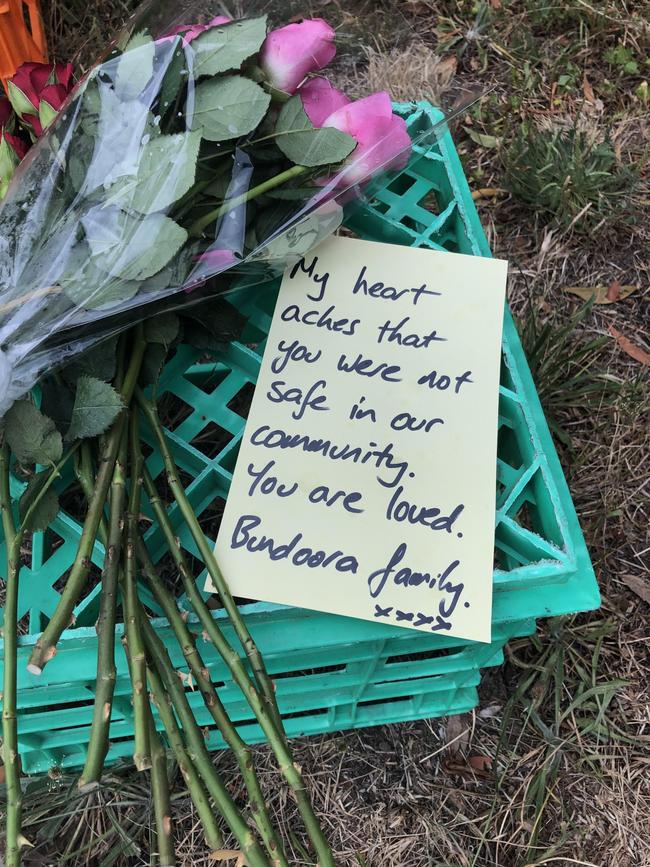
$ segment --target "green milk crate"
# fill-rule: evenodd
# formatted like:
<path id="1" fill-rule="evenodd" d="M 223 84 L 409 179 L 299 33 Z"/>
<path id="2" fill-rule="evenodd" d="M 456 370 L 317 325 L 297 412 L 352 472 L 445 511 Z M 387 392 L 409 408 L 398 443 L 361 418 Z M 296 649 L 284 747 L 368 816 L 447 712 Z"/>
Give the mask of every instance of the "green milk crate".
<path id="1" fill-rule="evenodd" d="M 463 712 L 475 707 L 482 667 L 501 664 L 507 639 L 534 633 L 536 618 L 588 610 L 599 605 L 598 589 L 574 509 L 512 318 L 505 310 L 498 438 L 493 623 L 492 642 L 484 644 L 372 622 L 265 603 L 248 604 L 241 607 L 276 683 L 279 706 L 290 737 Z M 26 664 L 32 646 L 59 600 L 56 585 L 72 564 L 81 528 L 63 509 L 45 532 L 34 534 L 30 561 L 20 580 L 19 617 L 28 619 L 29 629 L 19 642 L 18 677 L 19 742 L 23 768 L 28 774 L 46 771 L 52 767 L 77 768 L 84 763 L 92 711 L 97 642 L 94 626 L 98 610 L 99 585 L 77 606 L 75 626 L 63 633 L 56 656 L 39 677 L 27 673 Z M 226 499 L 245 422 L 247 398 L 255 384 L 279 283 L 263 291 L 241 291 L 230 299 L 248 320 L 240 341 L 233 342 L 206 362 L 204 353 L 185 345 L 178 348 L 162 373 L 158 396 L 172 395 L 181 411 L 167 433 L 193 509 L 204 520 L 213 520 Z M 407 169 L 371 185 L 364 200 L 349 207 L 345 224 L 362 238 L 484 256 L 491 255 L 450 135 L 447 131 L 416 146 Z M 198 644 L 227 710 L 248 742 L 264 739 L 239 689 L 233 685 L 217 653 L 199 635 Z M 108 763 L 132 755 L 133 725 L 129 677 L 120 641 Z M 440 113 L 425 102 L 396 105 L 417 139 L 440 119 Z M 198 692 L 187 687 L 188 696 L 212 749 L 224 747 Z M 185 662 L 165 619 L 153 621 L 179 671 L 185 671 Z M 174 506 L 168 511 L 187 553 L 201 559 Z M 161 530 L 152 525 L 146 540 L 155 562 L 164 555 Z M 152 447 L 147 463 L 154 477 L 162 471 L 161 461 L 145 428 L 144 436 Z M 91 559 L 100 568 L 105 551 L 97 542 Z M 222 611 L 215 611 L 229 637 L 235 638 Z M 12 478 L 12 496 L 19 498 L 23 484 Z M 74 482 L 65 476 L 59 486 L 61 493 Z M 201 632 L 191 614 L 189 624 Z"/>

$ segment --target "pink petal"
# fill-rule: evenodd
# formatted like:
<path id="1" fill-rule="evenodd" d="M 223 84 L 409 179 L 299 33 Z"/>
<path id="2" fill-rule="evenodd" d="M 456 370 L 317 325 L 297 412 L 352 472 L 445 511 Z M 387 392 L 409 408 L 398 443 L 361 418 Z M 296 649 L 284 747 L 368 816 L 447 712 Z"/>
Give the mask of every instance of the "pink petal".
<path id="1" fill-rule="evenodd" d="M 316 127 L 321 127 L 330 115 L 350 102 L 346 95 L 332 86 L 328 80 L 320 75 L 309 79 L 299 90 L 304 109 L 312 124 Z"/>
<path id="2" fill-rule="evenodd" d="M 333 127 L 353 136 L 361 143 L 365 140 L 374 140 L 381 134 L 388 130 L 392 116 L 392 107 L 389 95 L 385 92 L 378 92 L 362 99 L 351 102 L 332 113 L 325 121 L 324 126 Z"/>
<path id="3" fill-rule="evenodd" d="M 407 164 L 411 150 L 411 143 L 405 121 L 392 113 L 392 108 L 388 94 L 383 91 L 352 103 L 339 109 L 328 117 L 324 125 L 334 127 L 353 136 L 358 142 L 357 147 L 348 159 L 341 175 L 340 185 L 348 185 L 365 181 L 380 170 L 403 168 Z"/>
<path id="4" fill-rule="evenodd" d="M 215 274 L 230 267 L 238 261 L 237 257 L 231 249 L 216 248 L 209 250 L 197 257 L 197 261 L 210 268 Z"/>
<path id="5" fill-rule="evenodd" d="M 240 261 L 240 257 L 236 256 L 232 249 L 214 247 L 209 249 L 205 252 L 194 259 L 197 264 L 196 268 L 191 272 L 188 279 L 188 283 L 185 287 L 185 291 L 189 293 L 205 283 L 207 279 L 229 269 Z"/>
<path id="6" fill-rule="evenodd" d="M 293 23 L 273 31 L 267 37 L 259 54 L 259 62 L 271 85 L 280 90 L 291 93 L 295 92 L 308 73 L 313 72 L 327 65 L 335 57 L 336 49 L 334 44 L 335 32 L 323 19 L 310 19 L 297 23 Z"/>
<path id="7" fill-rule="evenodd" d="M 220 15 L 214 18 L 207 24 L 203 25 L 195 24 L 189 24 L 179 25 L 166 32 L 163 36 L 160 41 L 179 35 L 183 35 L 183 43 L 187 45 L 203 32 L 212 28 L 231 23 L 232 19 L 227 16 Z"/>
<path id="8" fill-rule="evenodd" d="M 210 21 L 207 26 L 208 28 L 225 25 L 226 24 L 231 23 L 233 19 L 229 18 L 230 17 L 223 15 L 219 15 L 221 16 L 217 16 Z"/>

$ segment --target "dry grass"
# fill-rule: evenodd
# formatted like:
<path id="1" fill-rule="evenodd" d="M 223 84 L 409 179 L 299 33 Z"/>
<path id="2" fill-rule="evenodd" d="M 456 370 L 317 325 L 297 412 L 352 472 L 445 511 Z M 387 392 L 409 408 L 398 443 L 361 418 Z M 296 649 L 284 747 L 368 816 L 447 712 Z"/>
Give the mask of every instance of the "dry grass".
<path id="1" fill-rule="evenodd" d="M 529 867 L 577 865 L 636 867 L 650 866 L 650 704 L 648 692 L 648 604 L 629 585 L 650 593 L 650 400 L 647 371 L 610 339 L 590 360 L 589 368 L 576 370 L 573 350 L 613 326 L 646 349 L 650 348 L 648 178 L 648 102 L 643 99 L 649 42 L 649 4 L 630 0 L 577 0 L 569 4 L 532 0 L 461 0 L 303 1 L 286 3 L 286 17 L 307 7 L 335 22 L 344 48 L 339 80 L 354 94 L 386 88 L 398 99 L 436 98 L 479 87 L 492 93 L 453 130 L 472 188 L 502 188 L 512 134 L 524 120 L 542 129 L 588 128 L 596 142 L 609 136 L 618 162 L 633 166 L 638 179 L 624 221 L 611 220 L 602 201 L 604 223 L 585 235 L 577 221 L 562 223 L 508 194 L 479 198 L 480 215 L 496 254 L 511 260 L 510 302 L 525 331 L 531 320 L 552 322 L 556 334 L 580 305 L 563 287 L 632 284 L 638 288 L 627 300 L 588 312 L 562 343 L 549 341 L 540 390 L 562 437 L 558 445 L 602 588 L 603 608 L 592 615 L 543 623 L 537 637 L 511 642 L 504 666 L 485 675 L 480 706 L 467 717 L 397 725 L 297 742 L 296 751 L 341 864 L 357 867 Z M 83 809 L 70 801 L 70 779 L 49 780 L 29 796 L 27 835 L 37 842 L 30 864 L 149 864 L 150 808 L 146 787 L 127 769 L 110 774 L 102 799 Z M 59 39 L 59 54 L 105 33 L 126 11 L 127 2 L 65 3 L 49 0 L 49 20 Z M 209 865 L 190 803 L 178 779 L 174 788 L 180 863 Z M 256 749 L 265 787 L 283 830 L 297 825 L 295 807 L 278 781 L 265 748 Z M 594 387 L 587 397 L 567 398 L 576 373 Z M 89 848 L 66 861 L 63 854 L 80 827 L 74 846 Z M 214 759 L 227 773 L 231 759 L 222 753 Z M 300 840 L 294 840 L 294 852 L 300 864 Z M 68 817 L 57 826 L 57 810 Z M 112 862 L 105 857 L 123 846 Z"/>
<path id="2" fill-rule="evenodd" d="M 351 72 L 343 76 L 342 84 L 351 97 L 360 98 L 370 92 L 385 90 L 389 92 L 394 101 L 410 101 L 416 97 L 430 102 L 435 105 L 440 105 L 456 72 L 457 62 L 454 56 L 443 58 L 431 52 L 431 47 L 425 43 L 416 39 L 405 49 L 395 48 L 385 51 L 369 46 L 363 49 L 363 66 L 353 68 Z"/>

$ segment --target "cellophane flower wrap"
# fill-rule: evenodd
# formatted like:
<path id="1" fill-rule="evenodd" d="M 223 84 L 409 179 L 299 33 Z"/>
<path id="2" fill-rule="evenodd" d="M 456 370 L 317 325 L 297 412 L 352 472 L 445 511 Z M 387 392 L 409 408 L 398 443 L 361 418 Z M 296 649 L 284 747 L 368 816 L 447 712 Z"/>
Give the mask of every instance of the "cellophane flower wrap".
<path id="1" fill-rule="evenodd" d="M 241 277 L 260 284 L 340 226 L 343 202 L 363 194 L 364 186 L 378 171 L 404 169 L 413 147 L 403 120 L 393 114 L 388 93 L 377 93 L 353 102 L 328 81 L 326 68 L 335 54 L 334 30 L 321 18 L 288 23 L 254 14 L 234 21 L 219 13 L 218 4 L 162 3 L 139 15 L 103 61 L 96 64 L 61 105 L 69 80 L 36 88 L 31 74 L 12 94 L 15 110 L 39 129 L 49 124 L 16 172 L 0 210 L 0 418 L 44 373 L 140 320 L 165 310 L 184 308 L 226 294 Z"/>

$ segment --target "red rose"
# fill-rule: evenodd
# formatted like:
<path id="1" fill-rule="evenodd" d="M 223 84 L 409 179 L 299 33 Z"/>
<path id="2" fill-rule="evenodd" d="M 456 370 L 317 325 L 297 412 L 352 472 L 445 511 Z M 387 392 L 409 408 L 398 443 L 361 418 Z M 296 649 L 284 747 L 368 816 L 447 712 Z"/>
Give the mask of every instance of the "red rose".
<path id="1" fill-rule="evenodd" d="M 9 98 L 16 113 L 27 128 L 37 137 L 41 135 L 45 126 L 49 125 L 58 112 L 73 86 L 72 78 L 73 68 L 71 64 L 45 64 L 34 62 L 29 62 L 21 65 L 13 77 L 8 83 Z"/>

